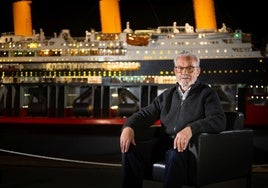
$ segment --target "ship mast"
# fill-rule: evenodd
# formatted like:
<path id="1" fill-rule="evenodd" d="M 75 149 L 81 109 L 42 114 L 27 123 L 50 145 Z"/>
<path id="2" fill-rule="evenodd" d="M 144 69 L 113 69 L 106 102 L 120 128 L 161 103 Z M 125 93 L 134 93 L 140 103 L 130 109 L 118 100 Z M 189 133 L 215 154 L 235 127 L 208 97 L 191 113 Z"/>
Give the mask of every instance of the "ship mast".
<path id="1" fill-rule="evenodd" d="M 28 36 L 32 36 L 32 26 L 31 13 L 31 9 L 30 5 L 32 1 L 30 0 L 21 0 L 13 2 L 13 13 L 14 29 L 14 33 L 15 35 Z"/>

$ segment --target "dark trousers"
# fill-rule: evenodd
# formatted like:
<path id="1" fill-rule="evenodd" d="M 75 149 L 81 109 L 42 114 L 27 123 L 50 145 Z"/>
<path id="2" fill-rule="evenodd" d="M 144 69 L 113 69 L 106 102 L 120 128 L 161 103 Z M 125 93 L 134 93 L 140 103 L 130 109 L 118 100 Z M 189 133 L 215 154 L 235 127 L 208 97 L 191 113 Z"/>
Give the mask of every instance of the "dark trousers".
<path id="1" fill-rule="evenodd" d="M 166 160 L 166 165 L 165 172 L 163 180 L 163 188 L 181 188 L 184 183 L 187 179 L 188 149 L 183 152 L 179 152 L 173 149 L 173 139 L 166 136 L 147 141 L 137 142 L 135 147 L 132 145 L 127 153 L 122 154 L 122 188 L 143 188 L 143 179 L 152 179 L 152 166 L 154 162 L 162 160 Z"/>

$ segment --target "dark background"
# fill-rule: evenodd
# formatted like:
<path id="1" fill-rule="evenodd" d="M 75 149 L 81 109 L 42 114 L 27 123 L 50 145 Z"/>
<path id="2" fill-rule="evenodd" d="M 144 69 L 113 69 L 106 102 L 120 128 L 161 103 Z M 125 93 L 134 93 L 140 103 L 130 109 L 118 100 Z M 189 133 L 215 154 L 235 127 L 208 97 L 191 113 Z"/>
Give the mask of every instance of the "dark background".
<path id="1" fill-rule="evenodd" d="M 72 36 L 84 36 L 86 30 L 95 29 L 97 32 L 101 30 L 99 7 L 99 0 L 77 0 L 73 1 L 51 0 L 32 0 L 31 8 L 32 12 L 32 22 L 33 28 L 38 32 L 41 27 L 44 31 L 46 36 L 53 36 L 54 32 L 59 33 L 61 29 L 70 29 Z M 119 0 L 122 29 L 124 29 L 127 21 L 129 21 L 131 29 L 140 29 L 155 28 L 160 25 L 171 25 L 175 20 L 178 25 L 184 25 L 186 22 L 195 27 L 195 25 L 192 0 Z M 243 32 L 252 34 L 253 43 L 255 47 L 261 49 L 265 48 L 268 38 L 267 26 L 265 26 L 267 9 L 264 3 L 266 1 L 257 0 L 253 1 L 235 0 L 214 0 L 218 29 L 224 23 L 233 30 L 238 29 L 242 29 Z M 0 32 L 13 32 L 12 0 L 0 0 Z"/>

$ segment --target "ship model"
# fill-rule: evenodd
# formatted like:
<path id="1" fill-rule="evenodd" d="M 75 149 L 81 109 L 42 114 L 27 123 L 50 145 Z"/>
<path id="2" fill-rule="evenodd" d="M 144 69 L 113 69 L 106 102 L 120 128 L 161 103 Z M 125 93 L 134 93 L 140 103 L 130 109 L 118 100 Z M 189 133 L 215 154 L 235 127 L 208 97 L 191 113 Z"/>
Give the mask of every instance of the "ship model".
<path id="1" fill-rule="evenodd" d="M 121 31 L 121 26 L 117 0 L 100 0 L 102 31 L 85 31 L 85 35 L 81 37 L 73 37 L 70 30 L 65 29 L 51 37 L 46 36 L 43 30 L 36 32 L 31 30 L 30 0 L 26 1 L 18 1 L 13 3 L 15 28 L 15 33 L 1 33 L 0 46 L 1 102 L 1 112 L 3 116 L 38 116 L 67 117 L 74 116 L 78 117 L 85 116 L 95 118 L 109 118 L 129 116 L 140 108 L 147 105 L 163 90 L 176 82 L 173 70 L 173 58 L 183 50 L 188 50 L 198 54 L 201 60 L 201 72 L 200 79 L 216 87 L 224 85 L 230 85 L 234 91 L 232 105 L 232 109 L 246 112 L 245 105 L 248 95 L 251 103 L 258 101 L 258 106 L 263 103 L 261 113 L 267 113 L 267 102 L 268 64 L 267 57 L 263 56 L 259 50 L 254 49 L 251 39 L 251 34 L 245 33 L 240 30 L 232 30 L 224 24 L 217 30 L 212 0 L 206 2 L 211 6 L 202 6 L 202 0 L 194 0 L 194 6 L 196 21 L 196 28 L 187 23 L 179 26 L 175 21 L 169 26 L 160 26 L 154 29 L 132 30 L 131 23 L 127 22 L 125 28 Z M 236 97 L 238 94 L 242 95 L 242 106 Z M 109 13 L 103 10 L 109 6 Z M 202 11 L 205 7 L 209 10 Z"/>

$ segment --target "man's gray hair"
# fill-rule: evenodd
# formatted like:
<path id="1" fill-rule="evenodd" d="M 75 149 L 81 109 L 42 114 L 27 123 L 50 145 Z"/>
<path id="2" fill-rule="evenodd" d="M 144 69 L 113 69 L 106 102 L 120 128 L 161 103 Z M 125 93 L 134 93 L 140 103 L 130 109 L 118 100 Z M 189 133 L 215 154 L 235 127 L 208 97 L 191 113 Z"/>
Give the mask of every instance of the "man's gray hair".
<path id="1" fill-rule="evenodd" d="M 181 51 L 174 59 L 174 64 L 176 67 L 176 63 L 177 59 L 183 56 L 187 56 L 193 58 L 195 61 L 198 67 L 200 66 L 200 58 L 195 54 L 193 52 L 187 51 L 183 50 L 185 51 Z"/>

